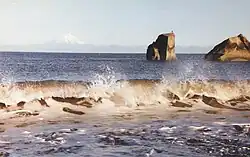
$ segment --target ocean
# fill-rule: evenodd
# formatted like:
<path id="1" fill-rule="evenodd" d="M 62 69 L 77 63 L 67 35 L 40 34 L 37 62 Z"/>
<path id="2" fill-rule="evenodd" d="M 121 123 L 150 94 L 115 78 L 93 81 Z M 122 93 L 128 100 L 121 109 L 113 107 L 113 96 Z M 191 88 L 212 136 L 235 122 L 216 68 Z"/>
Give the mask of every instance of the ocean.
<path id="1" fill-rule="evenodd" d="M 174 157 L 182 156 L 199 157 L 220 156 L 245 157 L 250 156 L 250 72 L 250 62 L 213 62 L 204 60 L 204 54 L 177 54 L 177 61 L 163 62 L 147 61 L 145 54 L 119 53 L 56 53 L 0 52 L 0 156 L 22 157 L 45 156 L 81 156 L 96 157 L 107 156 L 118 157 L 133 156 Z"/>

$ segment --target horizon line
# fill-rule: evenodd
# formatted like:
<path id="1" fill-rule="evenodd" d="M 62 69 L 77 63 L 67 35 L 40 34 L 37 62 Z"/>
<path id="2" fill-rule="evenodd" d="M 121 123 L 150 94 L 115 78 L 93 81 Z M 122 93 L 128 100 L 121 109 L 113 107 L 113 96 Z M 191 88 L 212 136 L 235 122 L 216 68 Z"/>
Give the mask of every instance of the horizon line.
<path id="1" fill-rule="evenodd" d="M 73 45 L 71 46 L 75 45 L 82 46 L 86 45 L 99 46 L 117 46 L 132 47 L 136 47 L 141 46 L 145 47 L 146 45 L 146 47 L 150 44 L 152 43 L 146 44 L 130 45 L 114 44 L 92 44 L 88 43 L 80 44 L 75 44 L 69 43 L 71 44 L 65 43 L 60 43 L 46 42 L 48 43 L 44 43 L 28 44 L 0 44 L 0 48 L 2 46 L 25 46 L 40 45 L 58 44 L 63 45 Z M 206 47 L 210 47 L 214 45 L 183 45 L 179 44 L 181 45 L 176 45 L 176 47 L 201 47 L 205 48 Z"/>
<path id="2" fill-rule="evenodd" d="M 85 54 L 92 54 L 90 53 L 97 54 L 101 53 L 104 54 L 146 54 L 146 52 L 125 52 L 127 51 L 121 52 L 90 52 L 74 51 L 21 51 L 23 50 L 17 51 L 4 51 L 0 50 L 0 53 L 70 53 L 74 54 L 72 53 Z M 174 52 L 177 54 L 207 54 L 204 52 L 184 52 L 178 51 L 180 52 Z"/>

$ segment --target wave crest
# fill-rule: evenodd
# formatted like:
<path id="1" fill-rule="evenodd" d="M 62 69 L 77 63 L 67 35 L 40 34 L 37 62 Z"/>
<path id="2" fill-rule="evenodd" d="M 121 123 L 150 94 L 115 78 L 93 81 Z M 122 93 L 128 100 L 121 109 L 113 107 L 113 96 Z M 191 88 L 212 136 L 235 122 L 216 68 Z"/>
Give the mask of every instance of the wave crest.
<path id="1" fill-rule="evenodd" d="M 240 81 L 210 80 L 204 81 L 199 80 L 187 81 L 169 82 L 166 80 L 118 80 L 111 82 L 88 82 L 78 81 L 74 82 L 68 81 L 46 80 L 48 81 L 39 81 L 19 82 L 11 84 L 1 84 L 0 89 L 0 102 L 4 102 L 8 104 L 15 104 L 21 101 L 29 102 L 35 99 L 56 97 L 101 97 L 109 99 L 124 99 L 125 103 L 130 103 L 134 105 L 139 102 L 146 103 L 154 103 L 157 101 L 167 101 L 172 99 L 171 97 L 175 96 L 179 99 L 184 99 L 193 95 L 202 95 L 211 96 L 224 101 L 238 97 L 242 95 L 250 96 L 250 80 Z"/>

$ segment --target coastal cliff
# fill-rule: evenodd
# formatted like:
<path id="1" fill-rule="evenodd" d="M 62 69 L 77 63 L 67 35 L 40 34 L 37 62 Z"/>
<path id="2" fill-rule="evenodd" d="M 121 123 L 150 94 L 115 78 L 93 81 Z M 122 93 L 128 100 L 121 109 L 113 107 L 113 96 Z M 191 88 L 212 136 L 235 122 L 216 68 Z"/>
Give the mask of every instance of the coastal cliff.
<path id="1" fill-rule="evenodd" d="M 176 60 L 175 47 L 175 35 L 172 31 L 171 33 L 161 34 L 158 37 L 153 43 L 149 45 L 147 49 L 147 53 L 146 56 L 147 60 Z"/>
<path id="2" fill-rule="evenodd" d="M 225 40 L 217 45 L 209 52 L 205 56 L 205 60 L 214 61 L 250 61 L 250 42 L 246 39 L 248 38 L 244 37 L 241 33 L 237 36 L 231 37 Z"/>

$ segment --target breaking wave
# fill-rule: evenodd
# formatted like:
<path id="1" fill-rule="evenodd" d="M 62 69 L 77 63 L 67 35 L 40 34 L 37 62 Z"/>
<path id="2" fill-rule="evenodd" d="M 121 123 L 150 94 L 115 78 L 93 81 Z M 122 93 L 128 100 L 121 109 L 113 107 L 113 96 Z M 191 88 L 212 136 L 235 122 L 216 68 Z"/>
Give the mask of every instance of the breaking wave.
<path id="1" fill-rule="evenodd" d="M 67 112 L 79 115 L 85 114 L 87 108 L 92 109 L 96 109 L 100 112 L 107 113 L 121 108 L 132 109 L 145 108 L 158 106 L 169 109 L 183 108 L 194 109 L 229 109 L 241 111 L 250 111 L 250 80 L 244 80 L 234 81 L 209 79 L 211 80 L 191 80 L 181 81 L 165 78 L 156 80 L 138 79 L 117 79 L 109 68 L 107 75 L 96 75 L 92 81 L 75 81 L 53 80 L 36 81 L 14 82 L 0 83 L 0 109 L 23 116 L 38 115 L 44 111 L 50 111 L 50 116 Z M 207 113 L 215 113 L 213 112 L 207 111 Z"/>
<path id="2" fill-rule="evenodd" d="M 129 104 L 133 106 L 139 103 L 152 104 L 158 102 L 170 101 L 175 98 L 170 96 L 176 95 L 178 100 L 188 98 L 195 95 L 204 95 L 214 97 L 224 101 L 244 95 L 245 96 L 250 96 L 250 80 L 240 81 L 211 80 L 204 81 L 200 80 L 186 81 L 170 82 L 166 80 L 123 80 L 109 81 L 100 79 L 100 80 L 92 82 L 76 81 L 51 80 L 41 81 L 35 81 L 19 82 L 8 84 L 1 84 L 0 89 L 0 102 L 3 102 L 7 104 L 15 104 L 21 101 L 27 102 L 42 98 L 45 99 L 53 97 L 75 97 L 79 98 L 82 97 L 105 98 L 115 102 L 115 99 L 123 100 L 125 104 Z"/>

